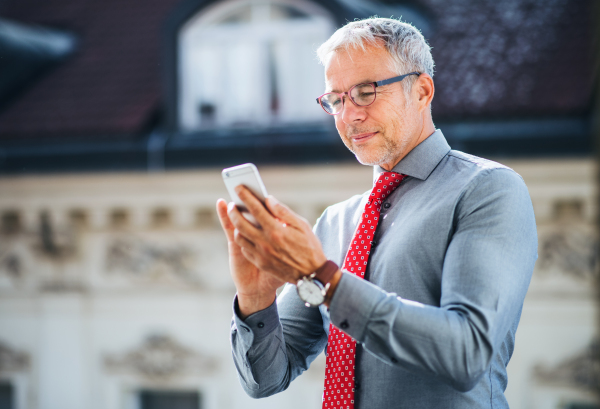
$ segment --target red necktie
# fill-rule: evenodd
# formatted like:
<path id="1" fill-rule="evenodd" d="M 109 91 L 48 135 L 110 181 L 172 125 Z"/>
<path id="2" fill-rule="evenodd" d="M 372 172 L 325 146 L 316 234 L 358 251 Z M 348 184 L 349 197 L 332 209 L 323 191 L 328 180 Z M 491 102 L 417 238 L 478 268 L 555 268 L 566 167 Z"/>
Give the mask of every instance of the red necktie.
<path id="1" fill-rule="evenodd" d="M 325 381 L 323 399 L 323 409 L 354 409 L 354 388 L 356 341 L 336 327 L 330 324 L 327 350 Z M 384 172 L 379 177 L 366 204 L 360 221 L 349 248 L 342 268 L 364 279 L 373 238 L 379 219 L 382 200 L 391 194 L 399 185 L 405 176 L 394 172 Z"/>

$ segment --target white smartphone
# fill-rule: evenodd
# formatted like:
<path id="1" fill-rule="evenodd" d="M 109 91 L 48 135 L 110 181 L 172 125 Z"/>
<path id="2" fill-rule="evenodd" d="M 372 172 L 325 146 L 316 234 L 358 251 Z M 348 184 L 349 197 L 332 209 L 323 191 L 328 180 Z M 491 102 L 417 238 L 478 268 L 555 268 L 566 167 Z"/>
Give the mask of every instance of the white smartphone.
<path id="1" fill-rule="evenodd" d="M 245 218 L 258 227 L 259 225 L 255 218 L 249 213 L 244 204 L 239 198 L 235 191 L 235 187 L 239 185 L 245 185 L 264 205 L 267 194 L 265 186 L 255 165 L 250 163 L 240 165 L 224 169 L 222 170 L 222 176 L 227 189 L 232 200 L 236 205 L 237 208 L 241 211 Z"/>

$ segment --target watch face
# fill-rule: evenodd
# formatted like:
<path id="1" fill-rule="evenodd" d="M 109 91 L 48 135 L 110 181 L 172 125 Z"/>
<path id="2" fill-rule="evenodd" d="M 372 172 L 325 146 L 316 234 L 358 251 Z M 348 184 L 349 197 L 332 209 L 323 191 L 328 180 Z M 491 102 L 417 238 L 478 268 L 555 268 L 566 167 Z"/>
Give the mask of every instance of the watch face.
<path id="1" fill-rule="evenodd" d="M 323 303 L 325 299 L 323 286 L 316 282 L 312 280 L 308 279 L 300 280 L 297 286 L 298 296 L 309 306 L 318 306 Z"/>

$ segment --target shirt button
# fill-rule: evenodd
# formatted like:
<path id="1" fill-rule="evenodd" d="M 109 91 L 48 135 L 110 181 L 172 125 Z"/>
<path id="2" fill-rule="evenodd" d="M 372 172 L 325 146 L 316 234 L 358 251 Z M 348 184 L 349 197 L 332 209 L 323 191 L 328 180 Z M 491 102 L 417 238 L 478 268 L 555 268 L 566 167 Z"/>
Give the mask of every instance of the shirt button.
<path id="1" fill-rule="evenodd" d="M 347 329 L 349 326 L 348 322 L 345 320 L 340 324 L 340 328 L 343 329 Z"/>
<path id="2" fill-rule="evenodd" d="M 262 322 L 260 322 L 257 324 L 258 328 L 262 328 L 264 327 L 264 323 Z"/>
<path id="3" fill-rule="evenodd" d="M 383 204 L 384 209 L 389 209 L 391 207 L 391 203 L 387 202 Z"/>

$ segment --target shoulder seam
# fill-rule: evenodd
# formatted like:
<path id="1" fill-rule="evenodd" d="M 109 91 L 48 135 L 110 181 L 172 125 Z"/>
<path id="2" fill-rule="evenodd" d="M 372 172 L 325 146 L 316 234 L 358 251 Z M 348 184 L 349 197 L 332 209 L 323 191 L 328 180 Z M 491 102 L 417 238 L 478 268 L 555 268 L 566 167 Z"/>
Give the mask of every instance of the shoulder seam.
<path id="1" fill-rule="evenodd" d="M 510 170 L 514 172 L 514 170 L 509 167 L 498 162 L 483 158 L 479 158 L 489 163 L 493 163 L 498 165 L 499 166 L 487 167 L 490 169 L 506 169 Z M 460 160 L 470 163 L 477 164 L 481 164 L 481 162 L 474 161 L 470 160 L 467 158 L 454 154 L 455 150 L 449 150 L 448 155 Z M 467 155 L 472 156 L 474 155 L 464 154 Z"/>

